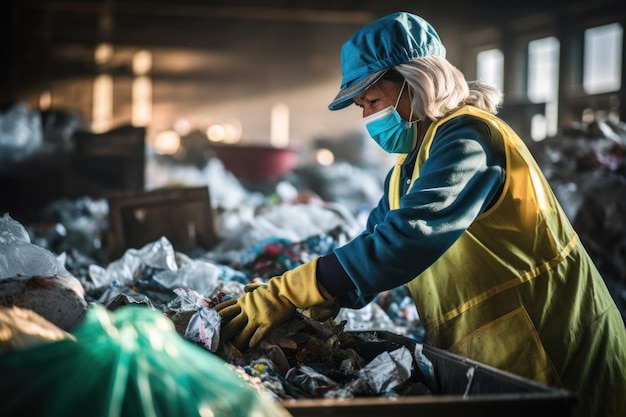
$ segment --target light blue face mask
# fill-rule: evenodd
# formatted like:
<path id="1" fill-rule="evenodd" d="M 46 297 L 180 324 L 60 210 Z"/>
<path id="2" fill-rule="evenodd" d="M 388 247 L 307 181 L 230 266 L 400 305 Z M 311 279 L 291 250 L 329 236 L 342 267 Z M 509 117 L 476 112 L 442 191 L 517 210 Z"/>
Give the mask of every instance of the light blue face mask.
<path id="1" fill-rule="evenodd" d="M 363 119 L 363 120 L 370 135 L 377 144 L 385 151 L 389 153 L 409 153 L 412 149 L 414 145 L 414 123 L 403 120 L 396 109 L 403 91 L 406 80 L 405 80 L 400 91 L 396 105 L 388 107 Z"/>

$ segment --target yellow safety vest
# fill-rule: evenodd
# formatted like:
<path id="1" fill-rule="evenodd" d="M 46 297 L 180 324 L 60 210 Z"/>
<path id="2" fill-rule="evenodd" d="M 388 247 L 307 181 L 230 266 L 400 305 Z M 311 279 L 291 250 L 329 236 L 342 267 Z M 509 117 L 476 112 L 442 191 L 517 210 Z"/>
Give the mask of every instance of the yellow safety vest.
<path id="1" fill-rule="evenodd" d="M 602 278 L 582 244 L 527 147 L 509 126 L 495 116 L 471 106 L 466 106 L 430 126 L 419 149 L 411 184 L 419 177 L 420 168 L 427 158 L 437 128 L 450 119 L 462 115 L 470 115 L 480 118 L 490 127 L 492 144 L 506 151 L 506 177 L 501 195 L 491 208 L 477 218 L 448 251 L 426 270 L 407 284 L 429 338 L 435 346 L 498 368 L 554 386 L 560 386 L 591 397 L 583 401 L 583 415 L 592 408 L 597 413 L 603 406 L 626 409 L 626 331 L 620 314 Z M 400 208 L 400 168 L 407 155 L 401 155 L 392 173 L 389 189 L 390 209 Z M 611 361 L 618 367 L 617 375 L 609 377 L 607 367 Z M 606 380 L 605 392 L 599 394 L 593 385 Z M 605 400 L 615 388 L 615 399 Z M 609 330 L 615 332 L 605 344 Z"/>

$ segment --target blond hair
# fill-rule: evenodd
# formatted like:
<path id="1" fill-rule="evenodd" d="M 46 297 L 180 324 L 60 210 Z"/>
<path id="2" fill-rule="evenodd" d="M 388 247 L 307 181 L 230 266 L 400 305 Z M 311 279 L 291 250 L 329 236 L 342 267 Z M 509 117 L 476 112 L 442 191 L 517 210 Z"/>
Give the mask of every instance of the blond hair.
<path id="1" fill-rule="evenodd" d="M 464 105 L 471 105 L 495 115 L 502 103 L 503 95 L 501 91 L 489 85 L 476 81 L 468 82 L 462 72 L 443 57 L 437 56 L 428 56 L 395 66 L 394 69 L 406 80 L 409 87 L 411 102 L 415 119 L 435 121 Z"/>

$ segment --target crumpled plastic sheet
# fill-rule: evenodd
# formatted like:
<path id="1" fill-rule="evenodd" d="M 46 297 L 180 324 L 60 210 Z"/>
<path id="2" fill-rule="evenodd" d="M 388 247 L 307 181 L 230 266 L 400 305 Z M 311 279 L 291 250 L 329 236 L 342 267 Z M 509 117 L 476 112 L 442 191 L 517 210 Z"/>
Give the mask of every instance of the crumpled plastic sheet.
<path id="1" fill-rule="evenodd" d="M 226 235 L 212 250 L 219 253 L 235 250 L 240 252 L 268 239 L 282 239 L 286 241 L 295 242 L 303 241 L 311 236 L 325 234 L 335 230 L 340 231 L 333 236 L 338 240 L 336 244 L 341 245 L 355 237 L 362 229 L 355 217 L 346 210 L 335 204 L 328 203 L 323 205 L 315 204 L 281 204 L 264 207 L 252 218 L 245 218 L 227 233 L 221 232 Z"/>
<path id="2" fill-rule="evenodd" d="M 204 307 L 198 309 L 189 321 L 187 328 L 184 334 L 185 339 L 198 343 L 206 349 L 212 352 L 216 352 L 218 348 L 220 339 L 221 318 L 215 310 Z"/>
<path id="3" fill-rule="evenodd" d="M 165 288 L 173 289 L 179 287 L 188 288 L 192 288 L 197 292 L 205 294 L 214 292 L 218 285 L 218 280 L 237 280 L 244 284 L 247 283 L 247 277 L 242 273 L 235 274 L 234 272 L 227 277 L 224 276 L 225 272 L 225 268 L 209 262 L 200 260 L 189 260 L 179 268 L 175 270 L 164 270 L 155 274 L 153 280 L 160 284 Z"/>
<path id="4" fill-rule="evenodd" d="M 192 310 L 196 312 L 191 316 L 184 334 L 184 338 L 200 345 L 211 352 L 216 352 L 219 345 L 220 337 L 221 319 L 217 311 L 211 308 L 211 302 L 196 292 L 190 289 L 185 290 L 178 288 L 173 291 L 184 301 L 182 306 L 182 310 Z"/>
<path id="5" fill-rule="evenodd" d="M 140 249 L 128 249 L 121 258 L 112 262 L 105 268 L 94 264 L 89 267 L 89 276 L 91 279 L 91 285 L 86 282 L 87 290 L 98 289 L 109 285 L 120 286 L 130 285 L 136 278 L 136 274 L 141 266 L 152 269 L 157 271 L 168 270 L 174 271 L 178 269 L 175 259 L 175 255 L 173 247 L 167 238 L 163 237 L 151 244 L 146 245 Z"/>
<path id="6" fill-rule="evenodd" d="M 323 398 L 325 393 L 337 387 L 337 383 L 323 374 L 314 370 L 312 367 L 305 365 L 299 365 L 290 369 L 285 376 L 285 379 L 306 392 L 310 398 Z"/>
<path id="7" fill-rule="evenodd" d="M 475 373 L 476 368 L 477 367 L 473 366 L 468 368 L 466 373 L 467 383 L 465 391 L 463 395 L 463 399 L 465 399 L 469 398 Z"/>
<path id="8" fill-rule="evenodd" d="M 61 276 L 73 276 L 64 266 L 64 256 L 57 257 L 51 252 L 46 249 L 32 243 L 28 233 L 24 227 L 7 213 L 0 216 L 0 279 L 19 275 L 28 276 L 33 276 L 37 275 L 44 276 L 60 275 Z"/>
<path id="9" fill-rule="evenodd" d="M 432 392 L 438 392 L 438 385 L 436 380 L 435 371 L 434 367 L 432 363 L 426 356 L 423 352 L 423 344 L 419 343 L 416 343 L 414 354 L 414 358 L 416 363 L 417 363 L 418 367 L 425 379 L 425 383 Z"/>
<path id="10" fill-rule="evenodd" d="M 370 303 L 360 309 L 356 309 L 342 308 L 335 319 L 337 322 L 346 321 L 345 331 L 351 331 L 384 330 L 403 335 L 423 343 L 427 341 L 427 337 L 419 319 L 416 308 L 412 300 L 406 298 L 405 292 L 404 288 L 400 287 L 387 291 L 380 295 Z M 382 304 L 378 302 L 381 296 L 392 298 L 394 300 L 388 304 Z M 398 307 L 402 304 L 402 308 Z"/>
<path id="11" fill-rule="evenodd" d="M 371 361 L 367 365 L 357 372 L 357 375 L 365 379 L 376 394 L 380 394 L 389 391 L 407 381 L 411 375 L 413 364 L 413 358 L 411 352 L 405 347 L 401 347 L 391 352 L 383 352 Z"/>
<path id="12" fill-rule="evenodd" d="M 160 293 L 158 302 L 168 301 L 174 298 L 173 290 L 179 287 L 190 288 L 200 293 L 212 293 L 221 288 L 224 282 L 236 281 L 242 284 L 249 282 L 249 278 L 243 273 L 224 265 L 219 265 L 203 259 L 191 259 L 176 252 L 167 238 L 162 237 L 156 241 L 146 245 L 140 249 L 130 249 L 119 259 L 111 263 L 105 268 L 95 264 L 89 266 L 89 281 L 83 279 L 83 283 L 88 293 L 95 294 L 102 293 L 97 299 L 101 304 L 106 304 L 112 296 L 116 296 L 119 292 L 131 290 L 142 292 L 149 292 L 154 296 Z"/>

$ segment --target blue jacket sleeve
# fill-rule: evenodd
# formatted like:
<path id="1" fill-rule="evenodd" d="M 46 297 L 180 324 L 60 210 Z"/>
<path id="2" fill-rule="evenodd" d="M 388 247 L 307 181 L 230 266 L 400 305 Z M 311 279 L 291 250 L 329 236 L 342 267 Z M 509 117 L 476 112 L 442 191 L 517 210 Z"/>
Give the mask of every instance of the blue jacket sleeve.
<path id="1" fill-rule="evenodd" d="M 379 200 L 378 204 L 370 213 L 367 220 L 365 233 L 371 233 L 378 223 L 382 221 L 385 215 L 389 210 L 389 204 L 387 195 L 387 191 L 385 191 L 383 198 Z M 384 182 L 384 190 L 388 190 L 391 175 L 391 171 L 389 171 Z"/>
<path id="2" fill-rule="evenodd" d="M 401 208 L 391 211 L 388 206 L 389 174 L 385 182 L 385 193 L 377 207 L 370 214 L 366 230 L 350 242 L 321 258 L 319 264 L 318 279 L 331 294 L 337 297 L 342 307 L 359 308 L 372 301 L 378 293 L 407 283 L 437 260 L 460 236 L 479 214 L 485 211 L 498 196 L 504 181 L 505 157 L 503 149 L 494 149 L 489 138 L 489 127 L 484 123 L 468 116 L 461 116 L 447 122 L 438 129 L 430 150 L 429 156 L 422 166 L 419 177 L 408 192 L 401 197 Z M 412 172 L 412 161 L 408 157 L 401 175 L 401 186 L 405 188 Z"/>

